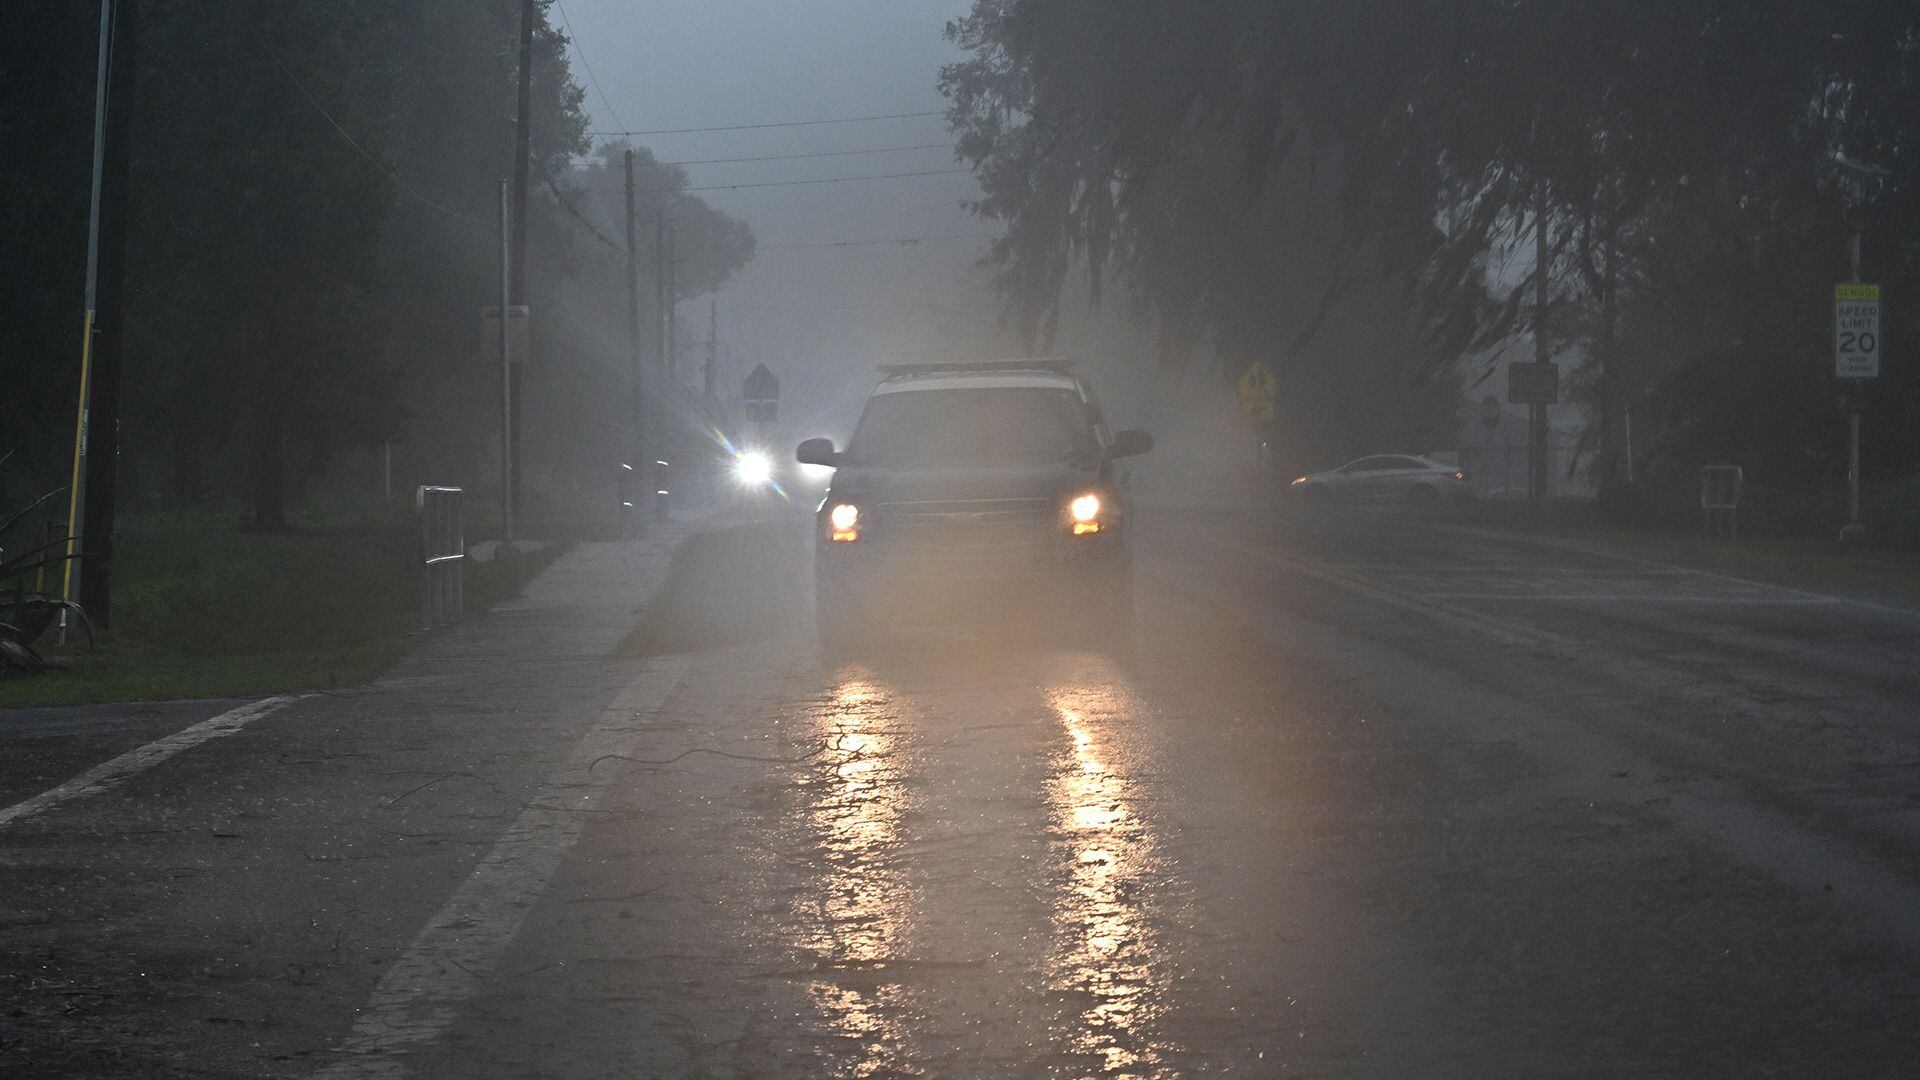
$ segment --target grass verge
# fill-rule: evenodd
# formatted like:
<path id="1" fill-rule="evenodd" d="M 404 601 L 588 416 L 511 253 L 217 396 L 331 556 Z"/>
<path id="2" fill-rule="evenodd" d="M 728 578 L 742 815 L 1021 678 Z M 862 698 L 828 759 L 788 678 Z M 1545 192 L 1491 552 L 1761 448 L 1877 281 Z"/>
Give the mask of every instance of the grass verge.
<path id="1" fill-rule="evenodd" d="M 1819 586 L 1920 598 L 1920 552 L 1884 545 L 1844 547 L 1837 542 L 1839 514 L 1784 514 L 1775 506 L 1749 516 L 1749 533 L 1737 541 L 1707 540 L 1701 525 L 1685 526 L 1666 520 L 1625 520 L 1590 500 L 1554 500 L 1537 509 L 1523 503 L 1483 500 L 1447 509 L 1445 517 L 1454 523 L 1603 545 L 1634 555 L 1785 585 Z"/>
<path id="2" fill-rule="evenodd" d="M 308 519 L 287 533 L 244 533 L 233 528 L 233 515 L 213 512 L 174 512 L 126 516 L 116 530 L 113 630 L 96 635 L 93 649 L 77 631 L 65 646 L 53 646 L 50 635 L 38 646 L 60 669 L 0 682 L 0 707 L 208 697 L 247 697 L 355 685 L 376 676 L 407 650 L 418 620 L 417 538 L 410 513 L 377 506 L 355 513 Z M 552 544 L 538 552 L 467 567 L 468 614 L 515 594 L 565 549 Z"/>

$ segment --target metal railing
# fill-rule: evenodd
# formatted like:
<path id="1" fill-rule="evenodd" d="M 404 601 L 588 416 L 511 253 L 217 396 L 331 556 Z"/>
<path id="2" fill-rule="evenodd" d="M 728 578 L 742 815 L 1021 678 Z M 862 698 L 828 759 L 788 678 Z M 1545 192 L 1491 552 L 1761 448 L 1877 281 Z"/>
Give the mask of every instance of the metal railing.
<path id="1" fill-rule="evenodd" d="M 1701 468 L 1701 504 L 1705 537 L 1709 542 L 1722 537 L 1730 541 L 1738 540 L 1738 511 L 1743 491 L 1743 471 L 1740 466 L 1712 465 Z"/>
<path id="2" fill-rule="evenodd" d="M 463 490 L 459 488 L 422 485 L 416 491 L 416 509 L 420 532 L 420 552 L 422 571 L 421 606 L 422 630 L 447 625 L 462 618 L 464 603 L 463 571 L 465 559 Z"/>

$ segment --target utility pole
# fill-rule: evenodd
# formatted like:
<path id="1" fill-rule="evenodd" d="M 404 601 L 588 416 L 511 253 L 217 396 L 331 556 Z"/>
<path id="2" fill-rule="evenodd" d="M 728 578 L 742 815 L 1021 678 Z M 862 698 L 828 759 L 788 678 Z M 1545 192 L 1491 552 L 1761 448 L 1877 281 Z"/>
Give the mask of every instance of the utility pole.
<path id="1" fill-rule="evenodd" d="M 630 419 L 629 464 L 643 480 L 651 475 L 644 452 L 643 423 L 644 402 L 640 328 L 638 257 L 635 237 L 635 184 L 633 151 L 628 149 L 624 152 L 628 310 L 628 336 L 630 376 L 629 396 Z M 635 504 L 629 499 L 629 508 Z"/>
<path id="2" fill-rule="evenodd" d="M 666 253 L 664 270 L 665 282 L 665 299 L 666 368 L 669 386 L 678 390 L 677 355 L 677 285 L 676 274 L 677 264 L 675 228 L 669 224 L 666 228 Z"/>
<path id="3" fill-rule="evenodd" d="M 654 280 L 653 329 L 659 369 L 664 374 L 667 370 L 667 355 L 665 314 L 666 310 L 666 229 L 663 211 L 656 214 L 656 225 L 653 249 L 654 255 Z"/>
<path id="4" fill-rule="evenodd" d="M 128 174 L 139 13 L 136 0 L 101 0 L 99 11 L 94 128 L 80 374 L 63 572 L 62 599 L 81 604 L 93 622 L 105 626 L 110 622 L 111 555 L 116 491 L 119 356 L 123 343 Z M 64 643 L 69 614 L 60 614 L 60 640 Z"/>
<path id="5" fill-rule="evenodd" d="M 129 248 L 131 184 L 130 179 L 142 0 L 113 0 L 114 14 L 108 76 L 104 166 L 100 206 L 100 237 L 95 326 L 98 337 L 94 352 L 90 436 L 93 445 L 86 484 L 92 494 L 82 519 L 81 535 L 91 565 L 80 590 L 80 602 L 92 622 L 104 628 L 110 625 L 112 560 L 117 498 L 118 437 L 120 428 L 119 385 L 126 335 L 127 258 Z"/>
<path id="6" fill-rule="evenodd" d="M 513 450 L 516 439 L 513 424 L 515 390 L 511 376 L 512 364 L 510 344 L 510 235 L 509 182 L 503 178 L 499 183 L 499 226 L 500 344 L 501 412 L 500 447 L 501 513 L 504 545 L 511 545 L 514 539 L 514 502 L 511 491 Z"/>
<path id="7" fill-rule="evenodd" d="M 707 357 L 705 366 L 703 392 L 704 399 L 710 407 L 718 406 L 717 387 L 717 300 L 710 300 L 710 322 Z"/>
<path id="8" fill-rule="evenodd" d="M 511 294 L 514 301 L 503 301 L 502 334 L 506 333 L 506 303 L 528 304 L 526 285 L 526 231 L 530 150 L 530 118 L 532 71 L 532 48 L 538 0 L 522 0 L 519 34 L 517 104 L 513 170 Z M 510 391 L 511 458 L 509 464 L 508 492 L 514 508 L 518 510 L 522 475 L 520 456 L 522 443 L 521 426 L 524 357 L 509 370 Z M 529 324 L 529 347 L 532 338 Z"/>

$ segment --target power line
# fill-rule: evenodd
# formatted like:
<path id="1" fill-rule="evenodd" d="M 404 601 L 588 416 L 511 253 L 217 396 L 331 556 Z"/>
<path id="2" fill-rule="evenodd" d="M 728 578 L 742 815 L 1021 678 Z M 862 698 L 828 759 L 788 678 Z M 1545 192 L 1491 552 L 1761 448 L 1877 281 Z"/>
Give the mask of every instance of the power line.
<path id="1" fill-rule="evenodd" d="M 971 233 L 967 234 L 946 234 L 911 237 L 887 238 L 766 245 L 756 245 L 755 252 L 895 245 L 910 246 L 928 242 L 955 240 L 988 240 L 996 238 L 992 234 Z"/>
<path id="2" fill-rule="evenodd" d="M 660 167 L 749 162 L 764 162 L 853 156 L 932 149 L 951 149 L 952 144 L 943 142 L 892 147 L 852 150 L 790 154 L 653 162 L 655 166 Z M 609 164 L 601 161 L 579 161 L 567 163 L 569 168 L 588 168 Z"/>
<path id="3" fill-rule="evenodd" d="M 752 130 L 808 126 L 847 124 L 881 120 L 942 116 L 946 115 L 945 109 L 926 111 L 826 119 L 684 128 L 618 131 L 589 131 L 589 135 L 605 138 L 673 134 Z"/>
<path id="4" fill-rule="evenodd" d="M 282 60 L 266 38 L 243 18 L 240 22 L 262 46 L 281 72 L 301 95 L 354 151 L 390 180 L 397 188 L 443 214 L 462 221 L 491 229 L 495 223 L 467 215 L 439 203 L 404 180 L 397 171 L 366 149 L 345 130 L 306 88 Z"/>
<path id="5" fill-rule="evenodd" d="M 617 124 L 624 127 L 624 121 L 620 119 L 611 102 L 598 82 L 592 67 L 581 46 L 578 37 L 573 30 L 564 5 L 560 0 L 555 0 L 555 6 L 559 11 L 567 31 L 570 46 L 579 58 L 603 104 L 607 107 L 609 117 Z"/>
<path id="6" fill-rule="evenodd" d="M 611 239 L 589 220 L 584 215 L 566 196 L 552 175 L 543 169 L 542 175 L 560 207 L 603 244 L 617 253 L 626 254 L 626 246 Z"/>
<path id="7" fill-rule="evenodd" d="M 732 184 L 690 186 L 680 190 L 689 191 L 708 191 L 829 184 L 846 182 L 947 175 L 971 174 L 972 170 L 960 168 L 956 169 L 921 171 L 784 181 Z"/>

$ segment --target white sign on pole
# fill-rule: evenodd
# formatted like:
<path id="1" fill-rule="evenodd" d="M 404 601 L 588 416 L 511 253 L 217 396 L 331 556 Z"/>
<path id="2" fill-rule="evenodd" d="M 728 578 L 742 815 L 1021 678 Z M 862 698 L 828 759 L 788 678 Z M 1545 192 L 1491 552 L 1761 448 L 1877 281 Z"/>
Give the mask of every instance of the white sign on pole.
<path id="1" fill-rule="evenodd" d="M 1834 297 L 1835 373 L 1840 378 L 1877 378 L 1880 374 L 1880 290 L 1878 284 L 1836 284 Z"/>

